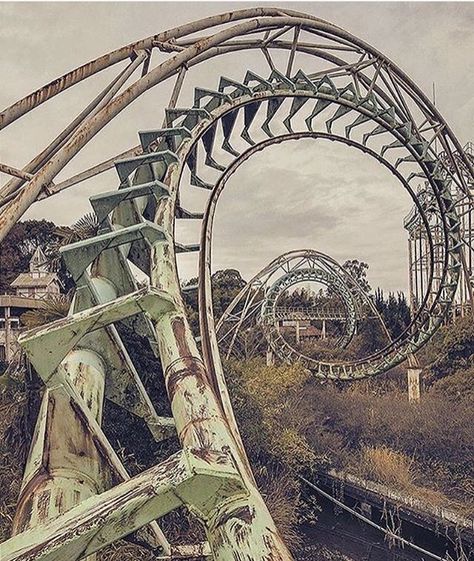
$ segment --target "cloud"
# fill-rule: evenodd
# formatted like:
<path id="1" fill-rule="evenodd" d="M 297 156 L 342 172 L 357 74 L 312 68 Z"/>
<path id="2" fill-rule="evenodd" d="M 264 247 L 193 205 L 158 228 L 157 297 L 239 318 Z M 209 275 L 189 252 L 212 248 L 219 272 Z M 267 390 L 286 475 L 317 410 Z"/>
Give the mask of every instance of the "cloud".
<path id="1" fill-rule="evenodd" d="M 354 257 L 369 262 L 370 284 L 390 290 L 407 288 L 406 234 L 401 221 L 412 204 L 391 175 L 372 159 L 353 150 L 330 143 L 307 140 L 285 143 L 259 153 L 242 166 L 226 187 L 217 213 L 214 258 L 215 267 L 240 267 L 247 278 L 283 251 L 304 247 L 322 250 L 341 260 Z M 242 3 L 53 3 L 1 3 L 0 57 L 4 79 L 0 93 L 0 106 L 4 107 L 52 79 L 87 61 L 130 42 L 198 18 L 250 6 Z M 372 44 L 396 63 L 430 96 L 435 82 L 439 108 L 462 143 L 472 139 L 472 116 L 474 112 L 474 56 L 474 3 L 298 3 L 294 2 L 290 7 L 333 22 Z M 115 70 L 91 78 L 39 108 L 2 132 L 0 160 L 21 168 L 52 139 L 114 76 Z M 69 165 L 62 177 L 114 155 L 138 143 L 137 130 L 160 126 L 172 85 L 171 81 L 144 95 L 101 132 Z M 89 210 L 87 197 L 94 193 L 115 188 L 117 181 L 113 171 L 32 207 L 27 216 L 70 223 Z M 193 86 L 214 87 L 219 74 L 241 79 L 250 65 L 267 72 L 265 59 L 258 52 L 241 52 L 238 57 L 221 57 L 189 71 L 180 100 L 181 105 L 191 103 Z M 198 235 L 195 228 L 184 226 L 178 232 L 189 241 Z M 195 275 L 195 265 L 187 260 L 182 272 L 187 277 Z M 193 204 L 202 204 L 204 198 L 195 192 L 186 195 Z M 274 59 L 285 66 L 288 54 L 279 52 Z"/>

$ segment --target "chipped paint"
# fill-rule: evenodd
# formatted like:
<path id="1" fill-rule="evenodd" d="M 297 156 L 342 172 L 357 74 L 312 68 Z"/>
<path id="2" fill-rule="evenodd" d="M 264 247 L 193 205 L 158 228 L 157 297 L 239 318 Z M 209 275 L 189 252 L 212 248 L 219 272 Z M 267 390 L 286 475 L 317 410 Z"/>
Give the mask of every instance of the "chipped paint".
<path id="1" fill-rule="evenodd" d="M 178 75 L 164 126 L 174 127 L 175 114 L 184 118 L 190 134 L 179 144 L 174 140 L 155 143 L 156 152 L 148 152 L 116 163 L 121 189 L 131 189 L 153 180 L 162 181 L 169 192 L 124 200 L 115 195 L 105 199 L 111 230 L 69 248 L 69 264 L 79 288 L 71 316 L 27 334 L 21 339 L 30 359 L 48 386 L 39 416 L 19 504 L 17 527 L 26 530 L 5 544 L 6 560 L 81 558 L 184 503 L 203 521 L 214 561 L 288 561 L 292 560 L 255 485 L 232 411 L 218 353 L 209 291 L 200 305 L 208 320 L 202 333 L 204 354 L 203 361 L 187 321 L 176 268 L 176 251 L 184 248 L 174 238 L 181 175 L 185 165 L 190 166 L 192 182 L 207 189 L 212 188 L 196 175 L 197 150 L 201 140 L 208 151 L 206 161 L 223 170 L 211 154 L 213 132 L 219 119 L 232 121 L 242 109 L 245 125 L 241 136 L 251 144 L 250 124 L 260 105 L 292 96 L 296 108 L 311 100 L 315 103 L 314 116 L 321 105 L 335 110 L 326 123 L 328 139 L 340 141 L 370 153 L 365 144 L 348 137 L 359 120 L 352 122 L 343 138 L 330 133 L 333 122 L 350 111 L 396 136 L 428 176 L 433 166 L 415 122 L 407 122 L 403 104 L 390 96 L 377 79 L 383 73 L 399 81 L 412 106 L 413 101 L 433 125 L 442 124 L 439 141 L 447 151 L 460 145 L 434 106 L 403 72 L 372 47 L 339 28 L 314 17 L 281 8 L 259 8 L 233 12 L 193 22 L 118 49 L 67 74 L 9 107 L 0 116 L 0 127 L 10 123 L 37 106 L 84 79 L 127 58 L 136 59 L 138 51 L 171 50 L 173 55 L 150 70 L 145 60 L 142 77 L 85 119 L 51 158 L 46 156 L 34 174 L 0 212 L 0 240 L 77 153 L 126 107 L 152 87 Z M 183 448 L 181 454 L 130 480 L 100 427 L 105 378 L 116 375 L 113 396 L 131 409 L 141 400 L 144 419 L 155 414 L 132 366 L 126 378 L 115 364 L 128 357 L 112 324 L 132 316 L 144 317 L 143 328 L 159 351 L 176 430 Z M 197 107 L 176 110 L 177 96 L 188 67 L 224 53 L 263 46 L 260 39 L 252 39 L 251 33 L 295 28 L 292 42 L 267 40 L 264 49 L 283 48 L 290 51 L 286 76 L 266 79 L 249 72 L 243 83 L 228 82 L 234 90 L 231 96 L 216 91 L 206 108 L 200 106 L 202 90 L 196 98 Z M 299 41 L 300 29 L 331 38 L 380 64 L 375 78 L 361 69 Z M 345 72 L 351 86 L 339 90 L 328 76 L 310 78 L 300 72 L 290 77 L 296 52 L 304 52 L 329 62 Z M 439 293 L 448 302 L 456 276 L 458 231 L 453 226 L 446 237 L 448 255 L 452 260 L 449 283 Z M 151 290 L 136 290 L 127 265 L 127 259 L 150 275 Z M 442 196 L 440 211 L 455 225 L 456 216 Z M 153 527 L 168 557 L 172 551 L 157 526 Z M 421 321 L 416 325 L 422 344 L 427 338 Z M 125 482 L 105 491 L 118 474 Z M 463 188 L 465 182 L 454 165 L 453 176 Z M 290 131 L 294 109 L 283 123 Z M 392 172 L 406 185 L 410 184 L 393 166 Z M 242 36 L 246 37 L 245 47 L 232 42 Z M 208 36 L 196 37 L 195 32 L 209 30 Z M 212 236 L 208 230 L 203 238 L 208 245 Z M 374 152 L 373 156 L 384 164 L 382 154 Z M 154 211 L 155 227 L 147 223 Z M 205 266 L 210 268 L 210 256 L 206 256 Z M 351 82 L 358 76 L 357 90 Z M 399 132 L 409 128 L 413 135 Z M 333 370 L 323 374 L 332 378 Z"/>

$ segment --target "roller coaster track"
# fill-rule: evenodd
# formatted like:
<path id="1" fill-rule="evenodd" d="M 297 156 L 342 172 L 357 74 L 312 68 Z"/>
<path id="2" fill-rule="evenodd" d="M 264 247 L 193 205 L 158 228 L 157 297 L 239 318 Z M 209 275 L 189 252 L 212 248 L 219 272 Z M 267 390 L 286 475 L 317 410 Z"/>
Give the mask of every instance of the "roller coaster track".
<path id="1" fill-rule="evenodd" d="M 473 223 L 474 217 L 474 206 L 471 195 L 474 191 L 474 178 L 459 153 L 455 152 L 453 156 L 468 186 L 468 191 L 458 189 L 456 184 L 452 184 L 452 197 L 460 222 L 461 239 L 463 244 L 462 261 L 462 272 L 452 311 L 452 316 L 463 315 L 469 310 L 474 310 L 473 301 L 473 291 L 474 281 L 473 277 L 474 249 Z M 413 207 L 409 214 L 405 217 L 404 225 L 409 234 L 409 261 L 410 273 L 409 296 L 412 309 L 416 309 L 426 282 L 428 271 L 427 264 L 429 260 L 430 249 L 427 247 L 425 230 L 422 225 L 422 220 L 417 208 Z M 435 237 L 439 226 L 439 215 L 430 190 L 420 184 L 418 191 L 418 197 L 431 224 L 431 229 Z M 464 158 L 473 164 L 474 158 L 472 143 L 468 142 L 463 149 Z M 444 162 L 446 169 L 452 171 L 454 165 L 447 154 L 443 153 L 439 156 Z"/>
<path id="2" fill-rule="evenodd" d="M 423 92 L 393 63 L 373 47 L 340 28 L 312 16 L 280 8 L 254 8 L 202 19 L 155 35 L 113 51 L 70 72 L 5 109 L 0 115 L 0 128 L 4 128 L 43 103 L 97 73 L 129 59 L 129 63 L 46 148 L 21 169 L 2 163 L 0 170 L 14 177 L 0 191 L 0 240 L 35 201 L 51 196 L 115 166 L 120 188 L 90 198 L 101 227 L 96 237 L 63 248 L 63 257 L 78 289 L 68 317 L 24 334 L 20 343 L 46 386 L 14 520 L 14 536 L 2 545 L 2 561 L 80 559 L 149 524 L 164 557 L 179 557 L 155 521 L 183 504 L 201 520 L 215 561 L 280 561 L 292 559 L 255 484 L 233 415 L 221 365 L 213 319 L 210 281 L 212 225 L 218 199 L 230 176 L 253 154 L 275 143 L 303 138 L 342 143 L 372 156 L 398 178 L 419 209 L 430 246 L 431 274 L 426 293 L 409 328 L 384 350 L 350 365 L 320 363 L 316 375 L 347 380 L 381 373 L 404 360 L 431 337 L 447 313 L 458 283 L 462 249 L 459 237 L 459 222 L 451 197 L 451 183 L 467 193 L 466 179 L 459 164 L 474 172 L 449 126 Z M 162 128 L 140 133 L 140 145 L 55 184 L 59 173 L 101 130 L 147 91 L 174 76 L 176 80 Z M 183 450 L 131 479 L 100 427 L 104 396 L 144 419 L 156 441 L 176 433 Z M 160 359 L 173 417 L 166 418 L 155 410 L 114 324 L 120 322 L 147 336 Z M 195 88 L 192 107 L 176 105 L 187 70 L 223 55 L 247 50 L 262 54 L 269 69 L 264 73 L 250 70 L 241 77 L 220 77 L 215 89 Z M 177 254 L 200 250 L 199 289 L 202 357 L 188 323 L 176 267 Z M 434 240 L 414 186 L 421 180 L 428 183 L 440 216 L 440 233 Z M 194 213 L 180 205 L 180 190 L 188 172 L 193 186 L 210 191 L 205 213 Z M 175 221 L 183 219 L 202 219 L 201 244 L 185 245 L 175 240 Z M 149 276 L 149 287 L 138 288 L 130 263 Z M 159 51 L 159 62 L 152 68 L 151 54 Z M 441 149 L 452 165 L 448 168 L 440 155 Z M 142 75 L 130 84 L 135 72 Z"/>
<path id="3" fill-rule="evenodd" d="M 288 363 L 298 361 L 317 374 L 320 368 L 318 361 L 304 355 L 290 344 L 281 333 L 279 326 L 279 319 L 330 319 L 343 320 L 343 334 L 335 340 L 334 346 L 339 348 L 348 346 L 355 334 L 357 326 L 364 319 L 372 318 L 376 320 L 388 343 L 392 340 L 383 320 L 371 299 L 345 269 L 331 257 L 319 251 L 306 249 L 292 251 L 279 256 L 255 275 L 239 292 L 228 306 L 217 323 L 216 328 L 219 346 L 227 358 L 233 355 L 238 356 L 237 345 L 240 333 L 257 324 L 261 327 L 264 336 L 274 355 Z M 304 281 L 313 281 L 324 285 L 342 301 L 339 308 L 321 306 L 317 308 L 294 309 L 278 306 L 279 298 L 291 287 Z"/>

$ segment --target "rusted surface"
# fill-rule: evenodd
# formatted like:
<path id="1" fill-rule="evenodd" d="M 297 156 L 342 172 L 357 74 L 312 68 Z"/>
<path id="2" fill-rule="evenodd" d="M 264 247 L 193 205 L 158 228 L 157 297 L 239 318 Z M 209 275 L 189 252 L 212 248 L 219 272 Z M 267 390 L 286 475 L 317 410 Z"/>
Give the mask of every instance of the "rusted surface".
<path id="1" fill-rule="evenodd" d="M 228 468 L 212 474 L 195 455 L 187 451 L 177 453 L 164 462 L 105 492 L 98 496 L 92 496 L 80 505 L 59 516 L 41 529 L 31 530 L 4 543 L 2 551 L 2 561 L 34 561 L 66 558 L 75 561 L 100 549 L 181 505 L 184 497 L 189 502 L 194 480 L 196 483 L 194 492 L 199 506 L 205 508 L 209 500 L 225 486 L 229 492 L 240 493 L 241 489 L 237 483 L 235 472 Z"/>
<path id="2" fill-rule="evenodd" d="M 221 514 L 214 522 L 216 526 L 223 525 L 227 523 L 232 519 L 239 520 L 247 524 L 251 524 L 255 517 L 255 511 L 247 506 L 237 506 L 234 510 L 230 510 L 226 512 Z"/>
<path id="3" fill-rule="evenodd" d="M 85 123 L 88 119 L 109 102 L 138 67 L 146 59 L 146 55 L 142 50 L 131 63 L 94 99 L 87 106 L 49 145 L 32 160 L 28 163 L 17 177 L 28 180 L 32 178 L 31 174 L 36 172 L 52 157 L 79 126 Z M 0 189 L 0 198 L 9 195 L 22 185 L 24 181 L 12 180 Z"/>
<path id="4" fill-rule="evenodd" d="M 172 64 L 168 60 L 164 65 L 171 66 L 171 74 L 200 55 L 235 37 L 252 32 L 256 29 L 270 27 L 298 26 L 332 38 L 345 44 L 353 44 L 355 48 L 364 50 L 385 63 L 390 71 L 405 88 L 405 94 L 410 96 L 423 107 L 425 112 L 435 116 L 445 127 L 446 135 L 457 149 L 461 150 L 459 143 L 435 108 L 427 98 L 408 77 L 389 60 L 371 46 L 341 29 L 317 18 L 289 10 L 275 10 L 270 8 L 245 10 L 204 19 L 143 40 L 108 54 L 68 74 L 28 97 L 22 100 L 4 112 L 4 125 L 55 94 L 86 77 L 114 63 L 131 56 L 131 51 L 139 49 L 149 49 L 155 41 L 167 41 L 171 38 L 175 39 L 200 30 L 234 21 L 245 20 L 230 28 L 198 41 L 173 57 Z M 100 113 L 101 128 L 134 99 L 151 87 L 171 75 L 160 65 L 139 80 Z M 31 196 L 22 201 L 18 201 L 8 209 L 15 215 L 13 222 L 22 214 L 37 197 L 40 191 L 34 187 L 30 187 Z M 70 145 L 61 155 L 61 169 L 78 150 Z M 89 131 L 79 131 L 75 138 L 81 143 L 80 149 L 97 131 L 91 135 Z M 0 235 L 4 235 L 2 230 L 10 228 L 11 222 L 0 222 Z M 466 160 L 466 164 L 473 174 L 472 163 Z M 57 172 L 52 177 L 42 184 L 50 183 Z M 67 161 L 62 159 L 69 153 Z M 374 92 L 379 87 L 374 84 Z M 256 18 L 249 21 L 245 18 Z"/>
<path id="5" fill-rule="evenodd" d="M 203 362 L 188 324 L 181 296 L 175 261 L 174 219 L 178 197 L 180 170 L 186 158 L 186 141 L 178 156 L 178 164 L 152 168 L 159 176 L 165 167 L 165 183 L 170 186 L 170 195 L 157 202 L 156 221 L 165 233 L 164 239 L 154 243 L 149 260 L 152 286 L 162 289 L 174 305 L 151 314 L 152 302 L 144 302 L 140 309 L 153 316 L 166 384 L 177 429 L 186 457 L 186 468 L 174 461 L 154 469 L 152 486 L 149 480 L 150 472 L 115 488 L 100 497 L 93 497 L 55 520 L 44 535 L 30 533 L 30 545 L 37 539 L 36 545 L 19 554 L 17 548 L 10 559 L 47 557 L 50 550 L 69 560 L 91 552 L 184 501 L 203 521 L 206 526 L 215 561 L 287 561 L 291 558 L 254 483 L 233 415 L 217 350 L 209 291 L 202 306 L 207 318 L 204 342 L 205 358 Z M 174 106 L 187 68 L 221 54 L 259 46 L 259 40 L 252 41 L 251 34 L 264 31 L 275 32 L 264 47 L 290 49 L 287 74 L 291 74 L 296 53 L 303 52 L 331 62 L 348 73 L 358 74 L 360 70 L 298 38 L 300 33 L 309 30 L 320 37 L 333 40 L 379 62 L 379 69 L 398 82 L 394 86 L 418 105 L 422 114 L 437 117 L 436 111 L 401 71 L 373 48 L 339 28 L 316 18 L 284 9 L 263 8 L 244 10 L 203 19 L 126 46 L 79 68 L 15 104 L 4 113 L 0 128 L 79 81 L 128 57 L 134 58 L 136 49 L 150 50 L 155 46 L 174 53 L 162 63 L 150 70 L 78 128 L 53 157 L 45 157 L 42 167 L 4 208 L 0 218 L 0 239 L 80 150 L 119 113 L 150 88 L 177 74 L 178 78 L 170 104 Z M 59 511 L 67 503 L 55 465 L 68 470 L 75 483 L 72 487 L 72 504 L 82 501 L 80 485 L 96 486 L 86 478 L 99 472 L 98 480 L 104 485 L 104 466 L 117 467 L 116 459 L 96 420 L 87 412 L 89 408 L 100 410 L 102 395 L 89 395 L 86 390 L 99 391 L 88 379 L 87 370 L 79 362 L 75 375 L 60 381 L 77 385 L 82 401 L 64 393 L 60 399 L 53 399 L 58 419 L 63 402 L 72 429 L 69 433 L 52 422 L 53 438 L 44 438 L 42 431 L 33 454 L 44 459 L 45 469 L 31 472 L 40 486 L 46 473 L 54 485 L 35 497 L 39 520 L 52 517 L 51 507 Z M 231 109 L 258 103 L 273 95 L 262 90 L 234 100 Z M 145 206 L 130 204 L 128 218 L 131 222 L 144 219 Z M 370 94 L 382 91 L 369 71 L 368 75 L 360 74 L 360 83 L 369 84 Z M 188 144 L 190 149 L 216 120 L 202 125 Z M 63 322 L 62 327 L 79 330 L 82 319 L 77 315 Z M 97 315 L 83 334 L 86 341 L 103 319 Z M 221 30 L 190 40 L 187 35 L 222 25 Z M 351 103 L 362 114 L 369 111 L 336 92 L 341 106 Z M 294 29 L 293 41 L 276 40 L 283 30 Z M 48 343 L 58 341 L 58 333 L 52 328 L 33 333 L 53 336 Z M 111 220 L 116 226 L 128 214 L 122 210 L 113 213 Z M 403 108 L 397 107 L 393 114 L 404 117 Z M 118 314 L 109 317 L 110 322 L 122 319 Z M 75 360 L 63 366 L 68 372 Z M 195 451 L 192 457 L 186 455 L 190 447 Z M 179 501 L 173 488 L 179 486 Z M 444 142 L 451 134 L 447 127 L 445 135 Z M 106 168 L 102 164 L 93 173 Z M 206 232 L 206 241 L 210 242 L 210 233 Z M 210 268 L 210 256 L 204 265 Z M 387 103 L 387 93 L 380 96 Z M 117 469 L 123 476 L 123 465 Z"/>
<path id="6" fill-rule="evenodd" d="M 191 376 L 197 380 L 202 393 L 209 385 L 206 373 L 202 363 L 193 357 L 185 357 L 179 359 L 179 363 L 185 366 L 181 368 L 175 369 L 172 364 L 165 373 L 166 377 L 167 388 L 170 399 L 174 398 L 180 385 L 186 378 Z"/>
<path id="7" fill-rule="evenodd" d="M 96 446 L 93 435 L 80 410 L 62 390 L 53 390 L 46 393 L 44 398 L 48 403 L 41 408 L 46 413 L 37 421 L 45 427 L 38 427 L 34 437 L 42 440 L 32 442 L 32 451 L 41 454 L 40 462 L 31 456 L 27 465 L 37 464 L 34 472 L 28 475 L 28 465 L 25 477 L 25 482 L 22 488 L 14 521 L 14 533 L 18 533 L 30 527 L 42 524 L 74 506 L 74 496 L 78 502 L 102 489 L 106 480 L 111 478 L 101 469 L 105 459 L 101 454 L 101 448 Z M 78 384 L 82 384 L 81 390 L 87 399 L 97 385 L 91 386 L 85 383 L 91 372 L 86 372 L 84 363 L 79 363 L 73 377 Z M 97 380 L 98 372 L 91 373 Z M 98 385 L 98 391 L 103 391 Z"/>
<path id="8" fill-rule="evenodd" d="M 51 484 L 52 478 L 45 467 L 41 467 L 31 478 L 22 489 L 18 498 L 16 514 L 13 522 L 12 529 L 13 535 L 20 533 L 27 529 L 32 516 L 33 508 L 33 503 L 36 499 L 37 495 L 41 495 L 44 489 Z"/>
<path id="9" fill-rule="evenodd" d="M 0 163 L 0 172 L 28 181 L 33 177 L 31 174 L 8 165 Z"/>
<path id="10" fill-rule="evenodd" d="M 176 317 L 172 320 L 171 325 L 178 349 L 181 362 L 183 366 L 180 370 L 174 371 L 167 376 L 168 391 L 171 398 L 175 395 L 176 386 L 180 379 L 188 375 L 192 375 L 197 379 L 203 390 L 211 385 L 208 375 L 203 362 L 199 357 L 192 356 L 188 343 L 189 337 L 192 336 L 188 326 L 186 327 L 184 318 Z"/>

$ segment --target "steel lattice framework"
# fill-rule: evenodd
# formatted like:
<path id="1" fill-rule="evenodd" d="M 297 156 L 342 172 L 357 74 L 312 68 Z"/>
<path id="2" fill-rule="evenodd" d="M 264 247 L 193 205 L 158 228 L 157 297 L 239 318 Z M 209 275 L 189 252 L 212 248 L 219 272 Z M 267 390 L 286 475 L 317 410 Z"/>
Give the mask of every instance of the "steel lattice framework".
<path id="1" fill-rule="evenodd" d="M 238 293 L 223 313 L 216 326 L 219 347 L 227 359 L 231 356 L 241 357 L 242 333 L 258 324 L 262 329 L 262 334 L 275 356 L 286 362 L 298 361 L 317 374 L 319 370 L 319 362 L 304 355 L 285 340 L 279 329 L 279 320 L 294 316 L 302 319 L 335 320 L 342 323 L 343 334 L 335 340 L 335 345 L 340 348 L 348 345 L 356 332 L 357 325 L 367 319 L 374 319 L 381 328 L 389 342 L 391 339 L 383 320 L 371 299 L 347 271 L 339 263 L 329 256 L 316 250 L 295 250 L 279 256 L 253 277 Z M 324 285 L 331 290 L 331 294 L 339 297 L 341 305 L 337 306 L 321 307 L 317 310 L 305 309 L 294 311 L 279 307 L 278 302 L 282 294 L 291 287 L 299 283 L 309 281 L 316 282 Z"/>
<path id="2" fill-rule="evenodd" d="M 465 164 L 459 156 L 459 152 L 455 152 L 454 157 L 458 164 L 459 168 L 465 177 L 469 192 L 461 191 L 454 182 L 452 186 L 452 196 L 460 222 L 460 233 L 463 246 L 461 279 L 459 283 L 451 313 L 451 317 L 463 316 L 473 309 L 474 259 L 474 205 L 472 197 L 474 190 L 474 178 Z M 426 232 L 418 209 L 414 207 L 404 221 L 404 225 L 408 233 L 409 274 L 410 282 L 409 288 L 411 309 L 415 310 L 419 307 L 428 281 L 430 269 L 430 249 L 427 241 Z M 441 225 L 439 215 L 431 192 L 425 185 L 420 185 L 417 195 L 422 203 L 433 234 L 436 238 Z M 473 165 L 474 162 L 474 147 L 469 141 L 463 149 L 464 155 Z M 443 154 L 447 168 L 452 169 L 452 165 L 446 155 Z M 441 272 L 437 271 L 435 275 L 439 278 Z"/>
<path id="3" fill-rule="evenodd" d="M 346 379 L 377 374 L 399 363 L 427 341 L 445 317 L 456 291 L 462 259 L 458 217 L 452 195 L 452 187 L 469 196 L 464 168 L 472 175 L 474 168 L 445 120 L 425 95 L 395 64 L 373 47 L 340 28 L 315 17 L 282 8 L 255 8 L 209 17 L 155 35 L 113 51 L 70 72 L 10 106 L 0 114 L 1 129 L 92 75 L 125 63 L 114 79 L 50 144 L 20 170 L 3 163 L 0 170 L 14 177 L 0 191 L 0 240 L 35 201 L 46 198 L 116 166 L 120 188 L 90 199 L 102 227 L 97 237 L 65 247 L 62 254 L 78 288 L 69 317 L 24 334 L 21 344 L 46 386 L 14 522 L 15 536 L 2 545 L 2 560 L 80 559 L 149 523 L 165 557 L 186 555 L 171 548 L 155 520 L 184 504 L 203 522 L 214 560 L 291 560 L 254 481 L 230 405 L 219 355 L 210 295 L 210 251 L 213 218 L 219 195 L 231 174 L 252 154 L 274 143 L 306 137 L 347 144 L 372 156 L 395 175 L 414 200 L 426 229 L 431 265 L 425 295 L 409 328 L 384 351 L 353 364 L 319 364 L 318 375 Z M 140 133 L 140 145 L 58 183 L 57 176 L 78 153 L 127 107 L 152 88 L 175 76 L 176 80 L 162 128 Z M 143 418 L 158 441 L 176 432 L 183 450 L 131 480 L 101 428 L 103 395 Z M 164 418 L 155 411 L 115 326 L 122 321 L 148 336 L 161 361 L 173 418 Z M 178 107 L 179 92 L 191 70 L 217 57 L 247 51 L 261 55 L 269 70 L 219 79 L 214 90 L 196 88 L 192 106 Z M 200 249 L 200 294 L 202 357 L 191 332 L 182 299 L 176 265 L 176 253 Z M 205 213 L 192 213 L 180 205 L 180 192 L 188 172 L 193 185 L 210 191 Z M 183 245 L 174 240 L 175 220 L 203 218 L 201 244 Z M 439 233 L 434 238 L 415 184 L 425 181 L 439 216 Z M 130 263 L 148 274 L 151 286 L 139 290 Z"/>

